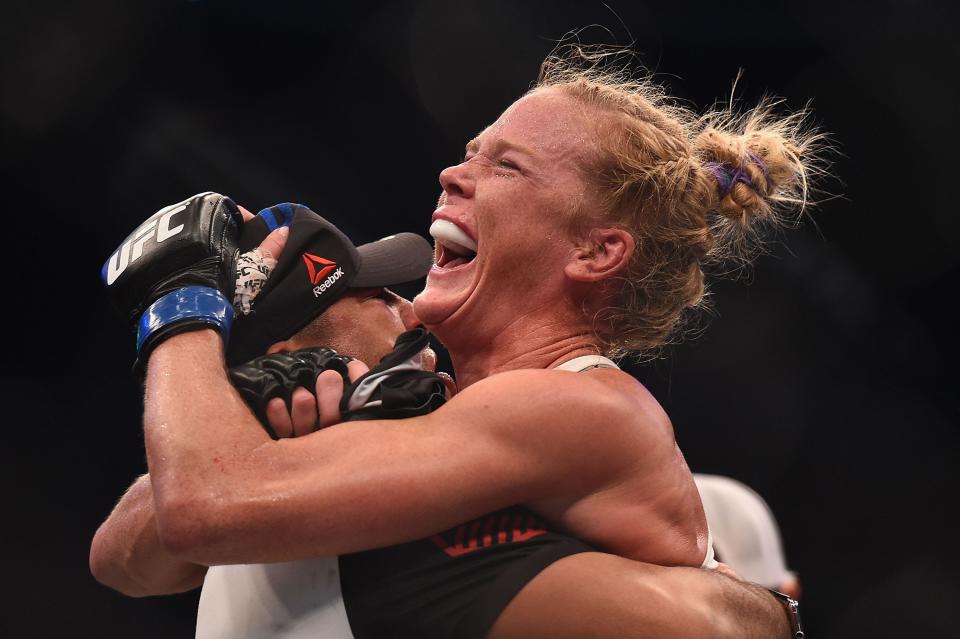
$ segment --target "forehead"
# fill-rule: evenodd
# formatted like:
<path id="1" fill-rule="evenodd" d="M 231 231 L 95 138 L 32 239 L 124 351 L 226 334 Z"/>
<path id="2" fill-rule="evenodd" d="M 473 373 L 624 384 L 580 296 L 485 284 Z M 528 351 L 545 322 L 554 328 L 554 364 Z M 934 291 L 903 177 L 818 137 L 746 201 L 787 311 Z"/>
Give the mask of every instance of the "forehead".
<path id="1" fill-rule="evenodd" d="M 314 321 L 316 325 L 321 326 L 338 338 L 356 333 L 366 329 L 374 330 L 382 325 L 381 318 L 385 309 L 382 303 L 368 303 L 381 289 L 348 289 L 320 315 Z"/>
<path id="2" fill-rule="evenodd" d="M 355 289 L 349 288 L 340 295 L 340 297 L 327 308 L 322 315 L 329 320 L 344 321 L 351 321 L 350 317 L 359 313 L 362 311 L 362 307 L 359 303 L 361 298 L 361 289 Z"/>
<path id="3" fill-rule="evenodd" d="M 526 147 L 535 155 L 553 162 L 566 160 L 581 163 L 589 157 L 594 148 L 594 130 L 587 116 L 585 105 L 555 89 L 542 89 L 525 96 L 515 102 L 492 124 L 477 137 L 481 144 L 488 139 L 495 141 L 499 139 Z"/>

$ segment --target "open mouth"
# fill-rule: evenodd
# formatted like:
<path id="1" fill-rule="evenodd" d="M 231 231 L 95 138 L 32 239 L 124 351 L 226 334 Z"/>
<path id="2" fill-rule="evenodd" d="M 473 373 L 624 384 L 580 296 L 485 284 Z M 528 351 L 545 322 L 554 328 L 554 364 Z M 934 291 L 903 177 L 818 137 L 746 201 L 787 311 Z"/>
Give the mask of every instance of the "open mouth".
<path id="1" fill-rule="evenodd" d="M 477 256 L 477 243 L 471 238 L 457 225 L 447 220 L 437 219 L 432 224 L 430 228 L 430 234 L 437 242 L 436 268 L 445 269 L 452 269 L 469 263 Z"/>

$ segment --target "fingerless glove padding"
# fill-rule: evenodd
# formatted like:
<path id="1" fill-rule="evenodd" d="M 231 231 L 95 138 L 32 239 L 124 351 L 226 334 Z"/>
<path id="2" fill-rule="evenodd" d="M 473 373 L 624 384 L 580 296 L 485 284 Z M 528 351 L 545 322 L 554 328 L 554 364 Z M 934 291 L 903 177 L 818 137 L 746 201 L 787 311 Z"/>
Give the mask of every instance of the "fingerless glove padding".
<path id="1" fill-rule="evenodd" d="M 317 376 L 325 370 L 336 370 L 346 382 L 341 402 L 341 421 L 406 418 L 425 414 L 433 411 L 445 402 L 445 387 L 441 378 L 432 372 L 421 370 L 420 353 L 428 343 L 428 334 L 422 328 L 404 333 L 398 338 L 393 351 L 386 355 L 377 366 L 353 383 L 349 385 L 346 365 L 351 359 L 329 348 L 317 347 L 259 357 L 229 370 L 230 379 L 270 436 L 278 439 L 266 416 L 266 405 L 274 397 L 282 397 L 290 410 L 293 391 L 301 386 L 314 395 Z"/>
<path id="2" fill-rule="evenodd" d="M 441 378 L 434 373 L 421 368 L 420 353 L 428 345 L 428 333 L 422 329 L 414 329 L 399 336 L 392 351 L 385 356 L 376 367 L 345 388 L 340 407 L 342 421 L 350 421 L 370 419 L 398 419 L 426 414 L 433 411 L 445 402 L 445 387 Z"/>
<path id="3" fill-rule="evenodd" d="M 269 401 L 276 397 L 283 397 L 289 412 L 293 391 L 298 387 L 303 387 L 314 395 L 317 376 L 325 370 L 335 370 L 343 377 L 345 384 L 348 382 L 347 365 L 351 358 L 342 356 L 332 349 L 321 347 L 315 347 L 287 353 L 280 353 L 262 356 L 228 370 L 231 381 L 271 437 L 277 439 L 277 435 L 270 426 L 266 416 L 266 407 Z"/>

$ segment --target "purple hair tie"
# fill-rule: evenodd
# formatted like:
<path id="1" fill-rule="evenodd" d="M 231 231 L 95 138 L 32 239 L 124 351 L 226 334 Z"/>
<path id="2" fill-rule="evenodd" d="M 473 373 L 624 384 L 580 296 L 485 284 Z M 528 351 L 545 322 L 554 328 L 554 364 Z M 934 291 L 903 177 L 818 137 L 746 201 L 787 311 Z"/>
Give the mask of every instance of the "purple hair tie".
<path id="1" fill-rule="evenodd" d="M 746 164 L 744 160 L 736 170 L 731 170 L 731 165 L 725 163 L 707 162 L 703 166 L 713 174 L 717 180 L 721 200 L 727 196 L 738 181 L 751 187 L 755 188 L 749 175 L 746 171 Z M 746 156 L 759 167 L 765 178 L 768 192 L 772 187 L 772 182 L 765 166 L 756 154 L 748 150 Z"/>
<path id="2" fill-rule="evenodd" d="M 758 155 L 748 149 L 747 154 L 748 156 L 760 169 L 766 180 L 767 191 L 772 191 L 773 184 L 769 174 L 764 164 L 761 160 Z"/>
<path id="3" fill-rule="evenodd" d="M 718 189 L 720 193 L 720 199 L 722 200 L 732 187 L 733 183 L 732 179 L 732 174 L 727 170 L 726 166 L 720 163 L 711 161 L 704 164 L 704 168 L 710 171 L 715 177 L 718 183 Z"/>

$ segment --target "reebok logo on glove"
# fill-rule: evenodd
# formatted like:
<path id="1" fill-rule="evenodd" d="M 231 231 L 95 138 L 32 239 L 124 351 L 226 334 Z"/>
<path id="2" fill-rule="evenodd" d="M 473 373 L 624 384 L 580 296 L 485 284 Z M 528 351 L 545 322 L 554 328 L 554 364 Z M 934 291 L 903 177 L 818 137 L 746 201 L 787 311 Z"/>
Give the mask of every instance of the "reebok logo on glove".
<path id="1" fill-rule="evenodd" d="M 134 262 L 143 255 L 143 245 L 155 235 L 158 244 L 180 233 L 185 228 L 183 223 L 171 229 L 171 221 L 175 215 L 184 211 L 190 199 L 180 203 L 163 208 L 141 225 L 119 249 L 108 259 L 105 277 L 105 282 L 108 286 L 114 283 L 130 263 Z"/>

